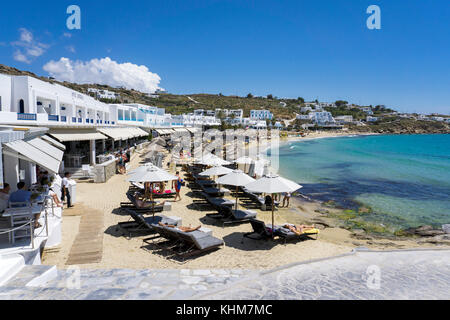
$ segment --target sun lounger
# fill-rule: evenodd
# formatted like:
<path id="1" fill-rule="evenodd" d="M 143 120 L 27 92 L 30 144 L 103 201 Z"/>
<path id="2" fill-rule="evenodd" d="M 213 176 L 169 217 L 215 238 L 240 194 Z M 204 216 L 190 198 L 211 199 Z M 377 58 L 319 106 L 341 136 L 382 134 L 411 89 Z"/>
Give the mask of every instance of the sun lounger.
<path id="1" fill-rule="evenodd" d="M 132 233 L 144 232 L 147 233 L 154 233 L 153 225 L 160 223 L 174 225 L 178 225 L 178 222 L 176 220 L 163 216 L 148 217 L 144 218 L 142 213 L 129 209 L 124 209 L 130 216 L 133 221 L 123 222 L 118 222 L 118 227 L 124 231 L 128 232 L 130 238 Z"/>
<path id="2" fill-rule="evenodd" d="M 273 228 L 271 224 L 267 224 L 267 225 L 262 221 L 254 219 L 253 219 L 249 221 L 254 231 L 250 232 L 243 235 L 244 238 L 248 238 L 254 240 L 267 240 L 272 238 L 272 232 Z M 276 230 L 281 227 L 275 225 L 275 230 Z"/>
<path id="3" fill-rule="evenodd" d="M 235 203 L 234 201 L 222 198 L 215 197 L 211 197 L 207 194 L 203 192 L 198 193 L 204 199 L 200 200 L 194 200 L 194 203 L 198 205 L 205 204 L 214 207 L 215 209 L 219 209 L 220 207 L 225 206 L 232 207 Z"/>
<path id="4" fill-rule="evenodd" d="M 215 250 L 224 244 L 223 240 L 214 237 L 200 231 L 184 232 L 174 228 L 165 227 L 158 225 L 154 225 L 153 228 L 159 235 L 159 238 L 163 238 L 167 240 L 171 243 L 170 250 L 177 256 L 184 258 Z M 149 243 L 150 240 L 156 240 L 158 237 L 152 237 L 143 241 Z"/>
<path id="5" fill-rule="evenodd" d="M 316 235 L 316 240 L 320 232 L 320 230 L 315 228 L 313 229 L 308 229 L 303 233 L 299 235 L 291 231 L 288 228 L 282 227 L 279 228 L 274 231 L 275 236 L 278 236 L 286 241 L 299 239 L 312 236 L 312 235 Z"/>
<path id="6" fill-rule="evenodd" d="M 136 205 L 136 202 L 134 196 L 131 192 L 128 192 L 127 195 L 128 200 L 129 198 L 129 202 L 122 202 L 120 203 L 121 209 L 131 209 L 139 212 L 143 214 L 151 214 L 161 212 L 164 210 L 164 206 L 159 204 L 155 202 L 155 206 L 153 207 L 151 206 L 143 208 Z M 149 202 L 151 201 L 146 201 Z"/>
<path id="7" fill-rule="evenodd" d="M 257 217 L 257 212 L 250 210 L 233 210 L 232 207 L 222 206 L 217 214 L 208 214 L 207 216 L 211 218 L 216 219 L 222 220 L 223 224 L 224 225 L 249 222 Z"/>

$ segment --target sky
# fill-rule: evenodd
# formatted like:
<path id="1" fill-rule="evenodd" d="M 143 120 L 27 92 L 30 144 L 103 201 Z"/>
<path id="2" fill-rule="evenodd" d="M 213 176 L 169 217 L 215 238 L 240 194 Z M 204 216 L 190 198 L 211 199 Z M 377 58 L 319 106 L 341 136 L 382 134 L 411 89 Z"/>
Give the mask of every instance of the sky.
<path id="1" fill-rule="evenodd" d="M 5 1 L 0 8 L 0 63 L 58 79 L 84 83 L 102 83 L 150 92 L 162 87 L 172 93 L 182 94 L 207 93 L 244 96 L 250 93 L 263 96 L 270 94 L 282 98 L 302 97 L 309 101 L 317 99 L 324 101 L 346 100 L 361 105 L 384 105 L 405 112 L 450 114 L 450 2 L 446 0 L 425 1 L 421 0 L 292 0 L 210 0 L 80 1 Z M 72 15 L 67 13 L 67 8 L 75 3 L 81 10 L 81 29 L 68 30 L 66 20 Z M 368 29 L 366 22 L 370 15 L 366 11 L 371 4 L 380 7 L 381 29 Z"/>

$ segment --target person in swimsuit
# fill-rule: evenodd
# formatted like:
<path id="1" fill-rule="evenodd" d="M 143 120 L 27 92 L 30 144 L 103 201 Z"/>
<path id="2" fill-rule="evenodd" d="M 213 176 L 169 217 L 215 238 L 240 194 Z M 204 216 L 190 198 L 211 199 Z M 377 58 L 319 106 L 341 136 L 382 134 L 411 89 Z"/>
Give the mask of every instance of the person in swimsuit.
<path id="1" fill-rule="evenodd" d="M 161 226 L 165 227 L 174 228 L 179 230 L 183 232 L 191 232 L 199 230 L 201 227 L 202 226 L 195 227 L 197 228 L 187 227 L 180 226 L 168 225 L 164 224 L 160 222 L 158 224 Z"/>
<path id="2" fill-rule="evenodd" d="M 314 225 L 310 226 L 302 225 L 291 225 L 287 224 L 283 226 L 283 227 L 290 230 L 292 232 L 293 232 L 298 235 L 302 235 L 303 234 L 309 230 L 314 229 L 315 227 Z"/>

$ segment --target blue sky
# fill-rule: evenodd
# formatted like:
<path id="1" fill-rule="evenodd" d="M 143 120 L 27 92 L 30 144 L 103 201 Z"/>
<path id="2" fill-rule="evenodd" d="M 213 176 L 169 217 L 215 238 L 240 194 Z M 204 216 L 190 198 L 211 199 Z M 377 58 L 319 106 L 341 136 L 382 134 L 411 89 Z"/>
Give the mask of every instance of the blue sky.
<path id="1" fill-rule="evenodd" d="M 0 63 L 31 71 L 41 75 L 49 75 L 43 68 L 50 61 L 57 62 L 64 56 L 73 64 L 77 61 L 87 62 L 107 57 L 116 62 L 112 75 L 122 74 L 125 81 L 137 86 L 146 81 L 153 82 L 172 93 L 216 93 L 244 95 L 250 92 L 256 95 L 272 94 L 279 97 L 303 97 L 308 100 L 334 101 L 340 99 L 366 105 L 384 104 L 402 111 L 426 113 L 437 112 L 450 114 L 450 3 L 446 0 L 439 1 L 397 0 L 382 1 L 348 0 L 269 1 L 235 0 L 91 1 L 22 1 L 3 2 L 0 11 Z M 74 3 L 81 8 L 81 30 L 68 30 L 66 26 L 66 8 Z M 366 8 L 373 3 L 381 8 L 381 30 L 368 30 Z M 127 62 L 148 67 L 149 77 L 143 72 L 141 82 L 132 81 L 120 65 Z M 75 77 L 79 79 L 92 64 L 87 64 Z M 52 69 L 61 72 L 61 64 L 54 64 Z M 18 53 L 29 53 L 22 58 Z"/>

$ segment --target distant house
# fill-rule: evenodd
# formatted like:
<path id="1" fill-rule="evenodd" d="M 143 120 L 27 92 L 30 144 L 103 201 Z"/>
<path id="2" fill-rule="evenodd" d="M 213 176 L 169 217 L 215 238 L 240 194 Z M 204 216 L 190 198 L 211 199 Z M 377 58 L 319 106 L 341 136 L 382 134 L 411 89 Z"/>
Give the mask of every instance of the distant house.
<path id="1" fill-rule="evenodd" d="M 310 113 L 312 119 L 314 123 L 320 126 L 321 125 L 333 124 L 336 122 L 331 113 L 326 111 L 322 111 L 320 112 L 314 112 Z"/>
<path id="2" fill-rule="evenodd" d="M 250 118 L 254 120 L 272 120 L 273 118 L 273 114 L 268 110 L 251 110 L 250 114 Z"/>
<path id="3" fill-rule="evenodd" d="M 366 122 L 375 122 L 379 120 L 379 119 L 378 117 L 368 116 L 367 115 Z"/>
<path id="4" fill-rule="evenodd" d="M 311 120 L 312 118 L 312 113 L 308 113 L 310 114 L 304 115 L 301 114 L 296 116 L 297 119 L 300 120 Z"/>
<path id="5" fill-rule="evenodd" d="M 373 115 L 374 114 L 371 107 L 362 107 L 361 110 L 367 114 L 369 115 Z"/>
<path id="6" fill-rule="evenodd" d="M 299 110 L 303 113 L 311 112 L 314 110 L 310 107 L 303 107 Z"/>
<path id="7" fill-rule="evenodd" d="M 336 122 L 343 124 L 346 123 L 352 123 L 353 121 L 353 116 L 351 115 L 345 115 L 341 116 L 335 117 Z"/>

